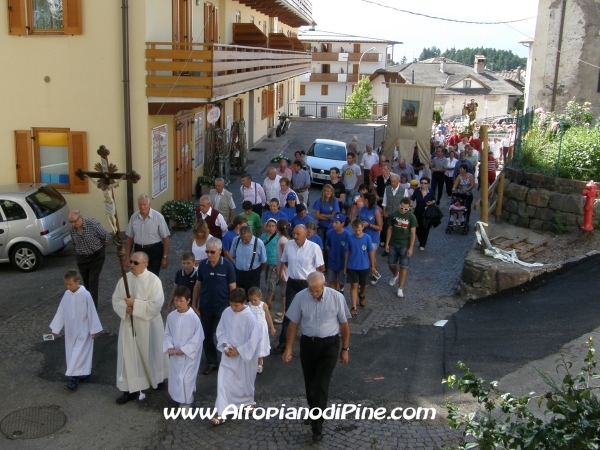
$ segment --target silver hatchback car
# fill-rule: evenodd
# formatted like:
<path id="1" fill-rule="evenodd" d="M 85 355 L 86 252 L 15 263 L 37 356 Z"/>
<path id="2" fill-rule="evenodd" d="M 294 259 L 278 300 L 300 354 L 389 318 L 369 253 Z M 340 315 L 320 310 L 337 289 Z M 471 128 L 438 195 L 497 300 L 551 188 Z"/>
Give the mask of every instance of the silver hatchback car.
<path id="1" fill-rule="evenodd" d="M 66 200 L 57 190 L 45 184 L 26 184 L 0 185 L 0 262 L 10 262 L 18 269 L 25 272 L 35 271 L 41 263 L 44 256 L 63 249 L 70 240 L 69 231 L 71 227 L 68 220 L 69 211 Z"/>

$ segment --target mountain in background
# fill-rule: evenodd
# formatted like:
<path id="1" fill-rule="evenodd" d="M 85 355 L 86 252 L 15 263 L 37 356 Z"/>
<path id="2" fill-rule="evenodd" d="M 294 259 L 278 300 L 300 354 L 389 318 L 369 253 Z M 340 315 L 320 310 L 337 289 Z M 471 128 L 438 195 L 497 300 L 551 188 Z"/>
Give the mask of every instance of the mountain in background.
<path id="1" fill-rule="evenodd" d="M 480 47 L 476 48 L 469 48 L 459 49 L 451 48 L 442 53 L 440 49 L 434 46 L 430 48 L 424 48 L 418 59 L 423 60 L 435 57 L 442 56 L 463 64 L 470 66 L 474 64 L 475 55 L 484 55 L 486 58 L 486 69 L 492 71 L 513 70 L 520 66 L 524 70 L 527 63 L 527 58 L 520 57 L 511 51 Z"/>

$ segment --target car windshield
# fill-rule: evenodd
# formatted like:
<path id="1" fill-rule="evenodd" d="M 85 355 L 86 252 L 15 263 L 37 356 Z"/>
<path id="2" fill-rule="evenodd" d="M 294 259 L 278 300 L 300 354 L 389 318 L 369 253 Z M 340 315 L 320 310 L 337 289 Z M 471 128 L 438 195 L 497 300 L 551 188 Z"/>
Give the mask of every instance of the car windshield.
<path id="1" fill-rule="evenodd" d="M 325 159 L 342 161 L 346 161 L 346 151 L 345 147 L 333 144 L 325 143 L 314 143 L 306 155 Z"/>
<path id="2" fill-rule="evenodd" d="M 47 186 L 42 186 L 34 193 L 26 197 L 26 200 L 33 210 L 37 218 L 41 218 L 46 217 L 66 206 L 66 202 L 63 196 L 57 191 L 51 187 Z"/>

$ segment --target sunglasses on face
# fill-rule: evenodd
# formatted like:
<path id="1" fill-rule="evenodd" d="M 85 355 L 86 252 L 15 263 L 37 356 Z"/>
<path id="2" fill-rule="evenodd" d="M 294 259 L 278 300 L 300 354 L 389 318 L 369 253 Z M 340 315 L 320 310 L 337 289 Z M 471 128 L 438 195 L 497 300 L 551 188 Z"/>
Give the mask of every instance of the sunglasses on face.
<path id="1" fill-rule="evenodd" d="M 130 263 L 136 266 L 145 262 L 141 261 L 138 261 L 130 260 Z"/>
<path id="2" fill-rule="evenodd" d="M 209 254 L 213 254 L 217 253 L 217 250 L 206 250 L 206 253 Z"/>

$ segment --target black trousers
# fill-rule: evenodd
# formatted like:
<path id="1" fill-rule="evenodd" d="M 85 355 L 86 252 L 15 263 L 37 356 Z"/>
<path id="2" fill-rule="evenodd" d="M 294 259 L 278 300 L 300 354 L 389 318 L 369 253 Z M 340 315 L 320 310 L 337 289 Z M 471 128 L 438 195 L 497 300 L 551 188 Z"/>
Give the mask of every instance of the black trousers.
<path id="1" fill-rule="evenodd" d="M 310 408 L 318 408 L 322 411 L 327 407 L 329 386 L 333 371 L 337 363 L 339 357 L 340 347 L 340 340 L 338 335 L 325 338 L 313 338 L 302 335 L 300 343 L 300 360 L 304 378 L 307 401 Z M 311 421 L 312 429 L 313 433 L 322 433 L 323 423 L 324 419 L 321 417 L 320 419 Z"/>
<path id="2" fill-rule="evenodd" d="M 416 231 L 416 236 L 419 242 L 419 247 L 425 247 L 427 243 L 430 228 L 425 226 L 423 222 L 423 214 L 416 215 L 418 225 Z"/>
<path id="3" fill-rule="evenodd" d="M 305 280 L 296 280 L 289 278 L 287 282 L 286 289 L 286 311 L 288 310 L 294 299 L 296 294 L 301 291 L 307 288 L 309 286 Z M 282 328 L 281 333 L 279 339 L 279 345 L 285 345 L 287 338 L 287 330 L 289 325 L 290 319 L 286 316 L 284 316 L 282 324 Z"/>
<path id="4" fill-rule="evenodd" d="M 433 172 L 432 175 L 431 187 L 435 196 L 437 189 L 437 194 L 436 199 L 437 203 L 439 203 L 443 194 L 443 191 L 445 183 L 445 172 Z"/>
<path id="5" fill-rule="evenodd" d="M 235 268 L 236 278 L 236 287 L 244 289 L 247 295 L 249 289 L 252 287 L 256 287 L 260 288 L 260 267 L 256 268 L 256 269 L 248 271 L 242 271 Z"/>
<path id="6" fill-rule="evenodd" d="M 221 318 L 222 312 L 217 312 L 200 309 L 200 319 L 205 337 L 203 343 L 203 347 L 207 365 L 215 367 L 218 366 L 217 351 L 214 336 L 216 334 L 216 330 Z"/>
<path id="7" fill-rule="evenodd" d="M 143 252 L 147 254 L 149 258 L 148 270 L 159 277 L 163 255 L 164 246 L 162 241 L 159 242 L 149 246 L 143 246 L 138 244 L 134 244 L 134 252 Z"/>
<path id="8" fill-rule="evenodd" d="M 99 276 L 102 270 L 105 259 L 105 247 L 103 246 L 91 255 L 77 255 L 76 260 L 78 269 L 81 275 L 84 286 L 90 293 L 97 309 L 98 308 Z"/>
<path id="9" fill-rule="evenodd" d="M 450 196 L 452 195 L 453 186 L 454 182 L 454 178 L 450 176 L 445 176 L 445 182 L 447 195 Z"/>

